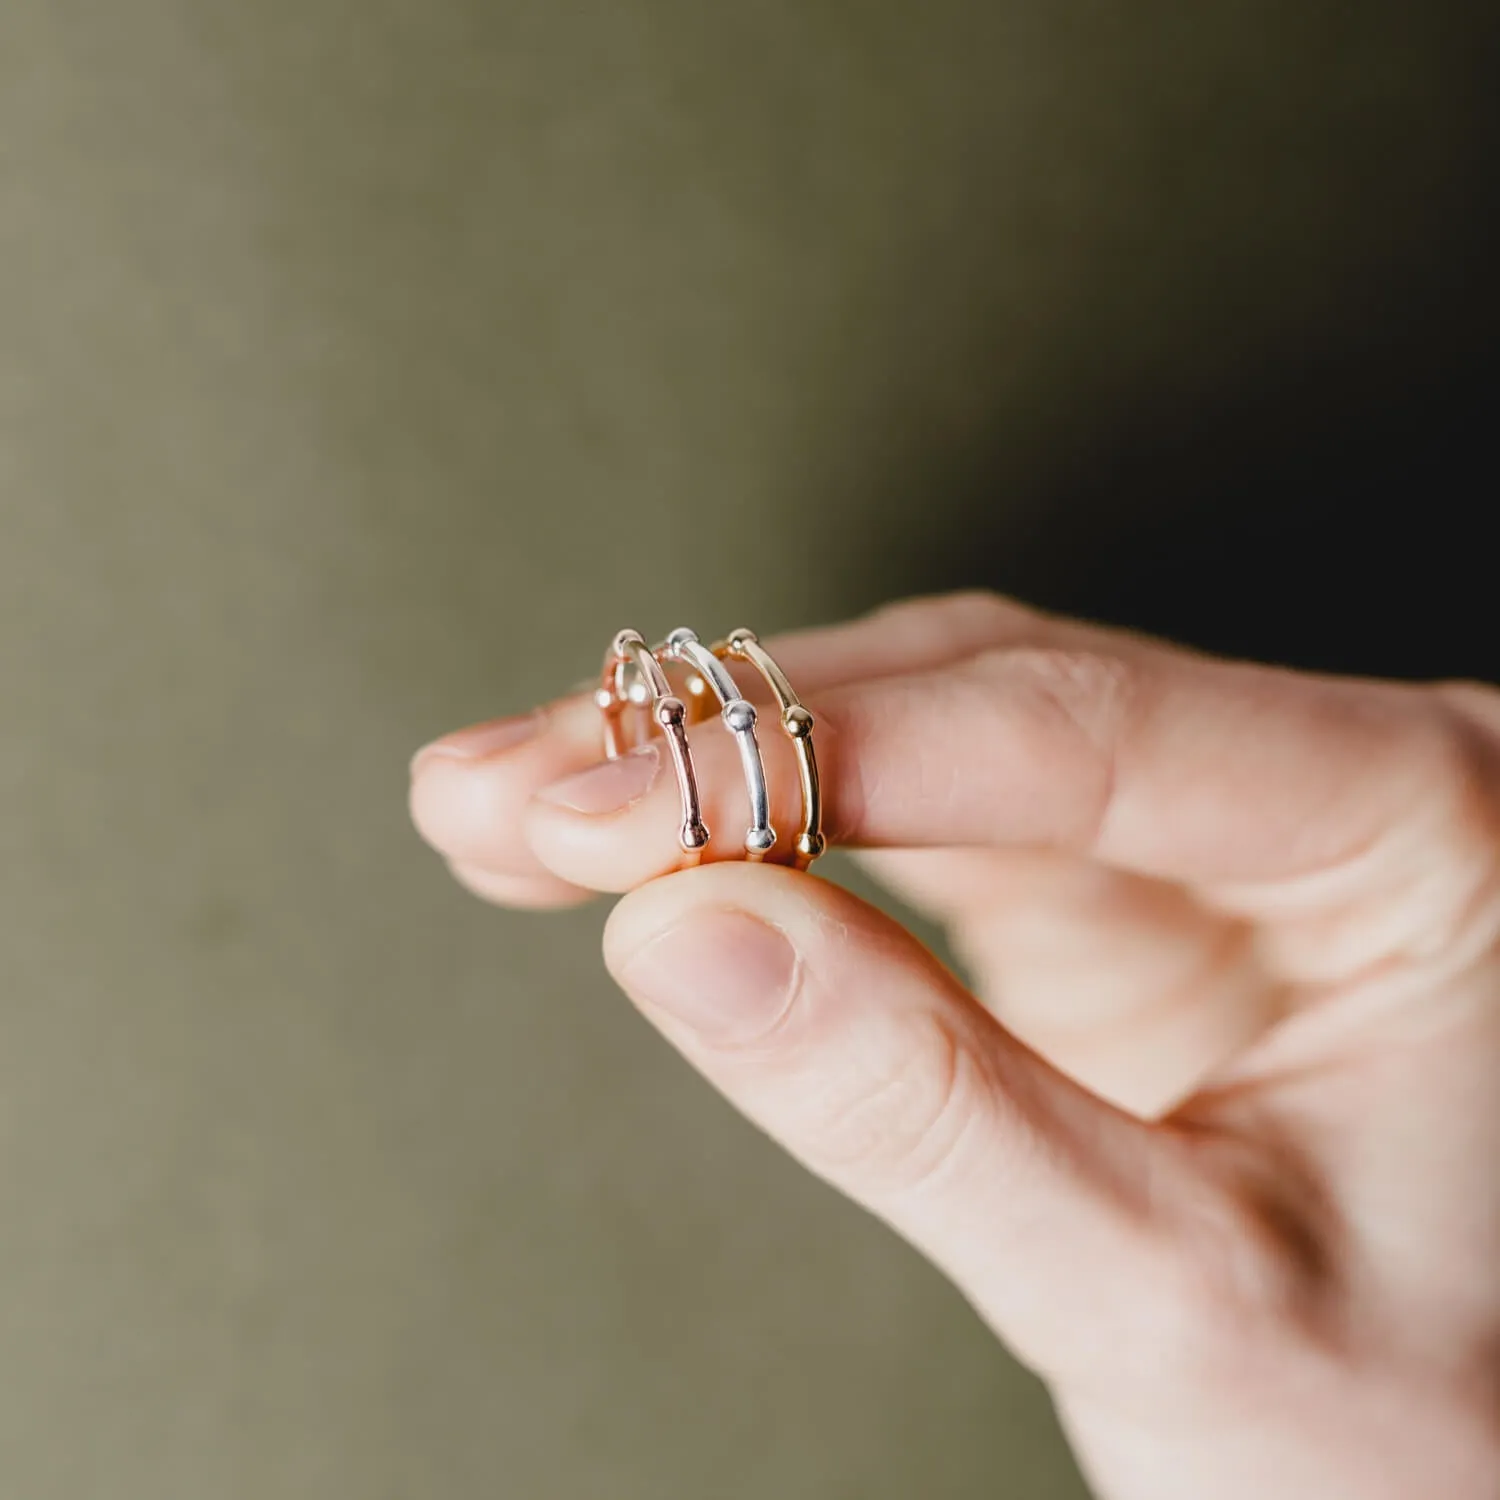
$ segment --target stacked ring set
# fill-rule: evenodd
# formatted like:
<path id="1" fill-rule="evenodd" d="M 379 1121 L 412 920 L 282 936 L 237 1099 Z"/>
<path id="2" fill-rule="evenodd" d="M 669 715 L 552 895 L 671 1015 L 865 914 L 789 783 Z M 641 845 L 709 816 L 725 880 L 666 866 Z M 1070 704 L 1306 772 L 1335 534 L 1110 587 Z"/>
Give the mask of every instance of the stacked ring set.
<path id="1" fill-rule="evenodd" d="M 709 647 L 690 629 L 677 629 L 655 648 L 633 629 L 619 632 L 609 646 L 595 700 L 603 716 L 605 755 L 613 760 L 651 733 L 659 731 L 665 738 L 678 785 L 682 815 L 679 839 L 686 865 L 700 862 L 712 836 L 703 820 L 698 782 L 687 727 L 708 717 L 716 700 L 721 723 L 736 741 L 751 814 L 743 843 L 744 859 L 762 862 L 776 850 L 777 834 L 770 822 L 770 794 L 757 733 L 758 711 L 741 690 L 725 663 L 742 663 L 755 670 L 768 686 L 779 709 L 780 728 L 790 741 L 795 754 L 801 790 L 801 828 L 794 842 L 791 863 L 804 870 L 825 850 L 817 763 L 813 743 L 814 717 L 802 704 L 782 671 L 752 631 L 741 629 Z M 686 674 L 684 697 L 674 692 L 667 668 L 678 667 Z"/>

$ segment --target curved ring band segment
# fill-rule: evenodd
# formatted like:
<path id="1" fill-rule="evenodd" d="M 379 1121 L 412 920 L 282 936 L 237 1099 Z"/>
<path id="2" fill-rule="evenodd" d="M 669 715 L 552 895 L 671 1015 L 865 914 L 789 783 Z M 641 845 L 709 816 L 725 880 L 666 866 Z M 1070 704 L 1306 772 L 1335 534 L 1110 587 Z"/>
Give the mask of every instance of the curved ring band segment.
<path id="1" fill-rule="evenodd" d="M 604 659 L 601 683 L 594 696 L 604 721 L 604 749 L 607 759 L 619 758 L 629 747 L 624 721 L 627 710 L 646 707 L 633 701 L 627 690 L 627 674 L 633 671 L 649 695 L 649 715 L 665 736 L 678 785 L 682 812 L 679 842 L 688 862 L 696 864 L 711 835 L 702 818 L 701 801 L 686 734 L 687 707 L 674 693 L 664 671 L 641 635 L 632 629 L 617 633 Z"/>
<path id="2" fill-rule="evenodd" d="M 745 836 L 746 856 L 751 861 L 760 861 L 774 846 L 777 836 L 770 822 L 768 785 L 755 730 L 757 713 L 713 651 L 702 643 L 694 631 L 684 628 L 673 630 L 659 651 L 697 673 L 710 685 L 721 706 L 721 720 L 737 742 L 750 806 L 751 822 Z"/>
<path id="3" fill-rule="evenodd" d="M 714 657 L 745 662 L 754 668 L 765 681 L 777 700 L 782 728 L 791 740 L 797 760 L 802 800 L 802 827 L 795 844 L 795 867 L 804 870 L 827 849 L 822 829 L 821 793 L 817 761 L 813 743 L 814 716 L 803 705 L 773 657 L 760 645 L 754 631 L 739 629 L 713 648 Z"/>

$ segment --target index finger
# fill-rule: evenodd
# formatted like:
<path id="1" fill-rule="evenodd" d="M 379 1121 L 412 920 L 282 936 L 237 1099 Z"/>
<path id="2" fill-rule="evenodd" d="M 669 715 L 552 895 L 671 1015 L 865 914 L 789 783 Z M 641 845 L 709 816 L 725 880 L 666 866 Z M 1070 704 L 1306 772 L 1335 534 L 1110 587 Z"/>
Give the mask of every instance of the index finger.
<path id="1" fill-rule="evenodd" d="M 1106 629 L 1039 621 L 1032 632 L 932 671 L 876 676 L 803 696 L 817 719 L 827 827 L 833 842 L 868 847 L 975 845 L 1048 847 L 1081 853 L 1137 872 L 1194 884 L 1290 882 L 1335 870 L 1409 835 L 1438 838 L 1454 849 L 1483 825 L 1495 750 L 1471 716 L 1456 713 L 1442 693 L 1395 684 L 1321 677 L 1217 660 Z M 544 863 L 570 881 L 620 891 L 674 867 L 677 860 L 669 788 L 657 781 L 626 807 L 579 811 L 600 804 L 576 793 L 533 800 L 525 820 L 528 842 Z M 731 747 L 701 734 L 694 744 L 712 819 L 731 827 L 739 813 Z M 784 797 L 778 815 L 794 815 Z"/>
<path id="2" fill-rule="evenodd" d="M 529 801 L 548 786 L 600 764 L 603 752 L 600 717 L 590 694 L 580 692 L 513 720 L 486 723 L 442 737 L 418 753 L 412 765 L 410 807 L 417 828 L 468 884 L 518 905 L 561 905 L 584 897 L 590 889 L 612 889 L 607 873 L 583 882 L 559 882 L 525 841 L 523 826 Z M 826 691 L 842 683 L 893 673 L 928 671 L 1005 640 L 1029 637 L 1045 625 L 1036 613 L 991 595 L 965 593 L 893 604 L 857 620 L 776 638 L 771 644 L 777 658 L 801 691 Z M 673 867 L 681 856 L 674 819 L 669 817 L 665 841 L 650 815 L 634 823 L 642 840 L 629 861 L 630 884 Z M 641 768 L 639 760 L 615 763 L 617 777 Z M 710 857 L 725 853 L 723 839 Z M 716 786 L 706 789 L 722 801 Z"/>

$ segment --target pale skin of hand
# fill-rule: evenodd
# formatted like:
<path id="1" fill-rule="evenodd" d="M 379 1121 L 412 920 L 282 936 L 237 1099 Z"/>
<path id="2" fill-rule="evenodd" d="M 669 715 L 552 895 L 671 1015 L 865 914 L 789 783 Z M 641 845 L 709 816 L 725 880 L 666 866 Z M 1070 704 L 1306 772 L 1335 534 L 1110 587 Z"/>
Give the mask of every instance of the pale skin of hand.
<path id="1" fill-rule="evenodd" d="M 624 891 L 605 930 L 605 962 L 634 1003 L 723 1094 L 811 1169 L 890 1224 L 951 1277 L 986 1322 L 1047 1382 L 1090 1483 L 1105 1500 L 1494 1500 L 1500 1483 L 1500 692 L 1471 684 L 1413 686 L 1323 678 L 1212 660 L 1159 643 L 1043 615 L 988 595 L 955 595 L 896 605 L 855 623 L 768 641 L 817 718 L 830 833 L 911 902 L 944 920 L 975 984 L 971 993 L 895 922 L 825 880 L 729 859 L 676 873 L 676 794 L 669 768 L 650 751 L 601 767 L 597 712 L 583 696 L 446 737 L 413 761 L 412 816 L 463 884 L 497 904 L 541 909 Z M 716 847 L 733 856 L 745 814 L 734 744 L 710 722 L 692 735 Z M 789 751 L 766 714 L 761 733 L 785 848 L 798 814 Z"/>

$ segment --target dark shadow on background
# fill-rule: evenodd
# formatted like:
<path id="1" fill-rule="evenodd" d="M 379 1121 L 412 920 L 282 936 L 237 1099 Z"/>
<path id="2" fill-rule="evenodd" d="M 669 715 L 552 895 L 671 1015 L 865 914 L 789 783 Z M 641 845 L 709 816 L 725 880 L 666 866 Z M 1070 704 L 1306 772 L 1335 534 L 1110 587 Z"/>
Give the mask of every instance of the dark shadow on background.
<path id="1" fill-rule="evenodd" d="M 884 555 L 884 574 L 907 592 L 988 586 L 1048 608 L 1161 634 L 1219 652 L 1328 671 L 1399 677 L 1470 677 L 1500 682 L 1500 410 L 1500 172 L 1500 96 L 1496 92 L 1465 153 L 1466 210 L 1433 226 L 1429 238 L 1343 317 L 1246 364 L 1230 381 L 1196 385 L 1189 366 L 1166 387 L 1141 389 L 1108 413 L 1079 410 L 1071 449 L 1018 504 L 1000 451 L 931 452 L 910 467 L 924 475 L 923 520 Z"/>
<path id="2" fill-rule="evenodd" d="M 1494 366 L 1477 353 L 1445 358 L 1442 348 L 1390 348 L 1380 357 L 1353 339 L 1343 357 L 1295 351 L 1236 390 L 1204 395 L 1195 406 L 1141 404 L 1095 441 L 1019 526 L 1007 525 L 980 466 L 944 492 L 953 507 L 943 527 L 928 533 L 932 550 L 911 569 L 919 588 L 991 586 L 1050 608 L 1150 631 L 1224 653 L 1324 670 L 1407 677 L 1460 676 L 1500 680 L 1500 562 L 1494 538 L 1500 489 Z"/>

